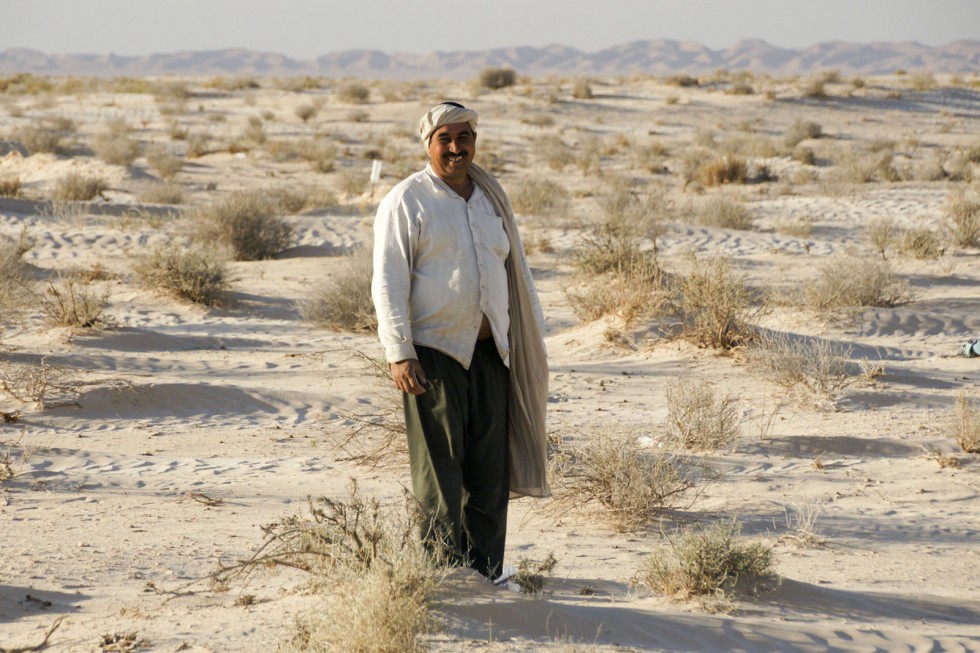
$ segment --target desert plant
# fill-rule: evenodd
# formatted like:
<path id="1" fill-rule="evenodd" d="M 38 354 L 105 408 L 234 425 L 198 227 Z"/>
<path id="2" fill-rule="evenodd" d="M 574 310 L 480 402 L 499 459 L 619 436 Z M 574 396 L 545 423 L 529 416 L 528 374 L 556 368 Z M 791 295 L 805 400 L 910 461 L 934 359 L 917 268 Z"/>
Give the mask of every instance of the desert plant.
<path id="1" fill-rule="evenodd" d="M 560 137 L 556 135 L 547 135 L 535 139 L 534 150 L 542 156 L 552 170 L 560 171 L 574 162 L 575 157 L 571 149 L 563 143 Z"/>
<path id="2" fill-rule="evenodd" d="M 662 447 L 643 447 L 640 441 L 641 432 L 638 428 L 625 425 L 604 425 L 583 433 L 581 444 L 571 447 L 560 441 L 551 459 L 552 475 L 556 479 L 555 500 L 557 506 L 571 508 L 599 504 L 616 527 L 622 531 L 632 530 L 650 522 L 657 512 L 674 506 L 696 483 L 696 465 Z"/>
<path id="3" fill-rule="evenodd" d="M 688 530 L 667 536 L 668 544 L 645 559 L 637 575 L 637 580 L 654 591 L 683 598 L 704 597 L 725 600 L 744 588 L 753 593 L 774 577 L 772 549 L 761 542 L 745 542 L 741 536 L 741 527 L 735 520 L 718 522 L 699 530 Z"/>
<path id="4" fill-rule="evenodd" d="M 499 89 L 512 86 L 516 83 L 517 79 L 516 72 L 510 68 L 484 68 L 479 75 L 479 84 L 483 87 L 490 89 Z"/>
<path id="5" fill-rule="evenodd" d="M 973 399 L 964 391 L 956 397 L 954 412 L 948 423 L 948 427 L 952 437 L 964 452 L 969 453 L 980 454 L 980 403 Z"/>
<path id="6" fill-rule="evenodd" d="M 523 593 L 536 596 L 543 593 L 546 579 L 551 576 L 558 562 L 553 553 L 549 553 L 544 560 L 536 561 L 523 556 L 518 562 L 517 569 L 515 573 L 507 579 L 508 587 L 512 584 Z"/>
<path id="7" fill-rule="evenodd" d="M 714 186 L 733 183 L 744 183 L 748 174 L 748 165 L 745 160 L 733 154 L 729 153 L 703 161 L 694 172 L 694 180 L 705 186 Z"/>
<path id="8" fill-rule="evenodd" d="M 874 247 L 880 254 L 882 258 L 885 258 L 888 248 L 895 246 L 898 241 L 901 232 L 892 219 L 888 218 L 878 218 L 870 223 L 867 228 L 866 232 L 868 239 Z"/>
<path id="9" fill-rule="evenodd" d="M 559 183 L 543 177 L 523 176 L 510 188 L 510 197 L 515 213 L 548 216 L 559 215 L 568 211 L 570 204 L 568 191 Z"/>
<path id="10" fill-rule="evenodd" d="M 368 87 L 361 83 L 357 82 L 350 82 L 340 87 L 337 92 L 337 98 L 342 102 L 348 104 L 364 104 L 368 102 L 370 95 L 370 91 Z"/>
<path id="11" fill-rule="evenodd" d="M 97 157 L 107 163 L 126 166 L 130 166 L 139 154 L 140 150 L 139 142 L 130 137 L 130 127 L 123 121 L 114 121 L 109 124 L 104 131 L 99 133 L 93 138 L 92 147 Z"/>
<path id="12" fill-rule="evenodd" d="M 103 178 L 96 176 L 89 176 L 72 170 L 56 182 L 53 192 L 53 197 L 58 200 L 73 201 L 90 201 L 109 187 Z"/>
<path id="13" fill-rule="evenodd" d="M 134 265 L 134 270 L 143 284 L 156 290 L 208 306 L 217 306 L 221 304 L 229 287 L 229 274 L 225 258 L 221 253 L 202 247 L 188 248 L 172 243 L 157 248 Z"/>
<path id="14" fill-rule="evenodd" d="M 818 271 L 818 276 L 805 285 L 804 294 L 809 305 L 818 310 L 851 307 L 892 307 L 910 302 L 913 296 L 907 282 L 892 272 L 888 261 L 863 257 L 840 255 L 823 265 Z"/>
<path id="15" fill-rule="evenodd" d="M 300 310 L 304 319 L 328 328 L 352 331 L 372 331 L 377 328 L 377 320 L 371 296 L 372 256 L 370 248 L 359 247 L 346 257 L 339 269 L 316 286 L 307 298 L 300 303 Z"/>
<path id="16" fill-rule="evenodd" d="M 296 107 L 294 112 L 296 116 L 306 123 L 312 118 L 316 116 L 319 110 L 317 106 L 311 103 L 305 103 Z"/>
<path id="17" fill-rule="evenodd" d="M 980 247 L 980 201 L 975 195 L 971 196 L 961 189 L 958 189 L 947 199 L 948 227 L 956 246 L 976 248 Z"/>
<path id="18" fill-rule="evenodd" d="M 752 214 L 744 202 L 725 196 L 712 196 L 694 205 L 692 217 L 697 224 L 719 228 L 742 230 L 751 230 L 755 226 Z"/>
<path id="19" fill-rule="evenodd" d="M 235 260 L 247 261 L 271 258 L 288 247 L 292 240 L 292 228 L 278 216 L 280 205 L 275 196 L 264 190 L 247 190 L 236 192 L 213 204 L 195 209 L 190 215 L 196 226 L 195 240 L 204 244 L 227 246 Z"/>
<path id="20" fill-rule="evenodd" d="M 583 79 L 578 79 L 575 83 L 572 90 L 572 94 L 573 98 L 582 100 L 583 99 L 593 99 L 593 92 L 592 87 L 588 81 Z"/>
<path id="21" fill-rule="evenodd" d="M 15 198 L 20 197 L 22 183 L 20 177 L 7 174 L 0 176 L 0 197 Z"/>
<path id="22" fill-rule="evenodd" d="M 621 276 L 661 277 L 661 273 L 656 261 L 657 240 L 665 231 L 665 221 L 669 214 L 669 208 L 663 195 L 655 192 L 641 197 L 627 189 L 619 189 L 601 198 L 599 203 L 604 215 L 604 221 L 596 228 L 583 230 L 583 243 L 573 254 L 576 265 L 583 272 L 590 275 L 611 272 Z"/>
<path id="23" fill-rule="evenodd" d="M 791 503 L 784 505 L 785 521 L 788 533 L 780 537 L 780 540 L 789 540 L 801 547 L 819 547 L 825 542 L 816 531 L 816 522 L 822 511 L 820 504 L 814 500 L 809 498 L 799 503 Z"/>
<path id="24" fill-rule="evenodd" d="M 683 319 L 682 336 L 698 346 L 725 349 L 730 349 L 747 342 L 751 337 L 750 321 L 766 312 L 768 305 L 767 299 L 747 286 L 743 277 L 733 271 L 729 259 L 721 257 L 706 259 L 696 259 L 688 275 L 680 279 L 677 289 L 678 295 L 677 308 Z"/>
<path id="25" fill-rule="evenodd" d="M 820 124 L 813 122 L 798 119 L 785 133 L 783 137 L 783 143 L 786 148 L 790 149 L 795 148 L 802 140 L 820 138 L 822 134 L 822 128 Z"/>
<path id="26" fill-rule="evenodd" d="M 30 155 L 41 153 L 63 154 L 67 152 L 68 146 L 64 132 L 51 125 L 45 123 L 40 126 L 28 125 L 21 127 L 14 131 L 13 138 L 26 149 Z"/>
<path id="27" fill-rule="evenodd" d="M 140 202 L 175 205 L 183 204 L 185 200 L 185 188 L 178 183 L 170 182 L 156 182 L 154 183 L 146 183 L 139 187 L 137 194 L 137 198 Z"/>
<path id="28" fill-rule="evenodd" d="M 666 424 L 668 434 L 688 448 L 699 450 L 713 450 L 731 443 L 738 435 L 743 421 L 739 413 L 736 399 L 729 395 L 719 396 L 708 382 L 701 380 L 676 380 L 668 384 L 666 393 L 668 414 Z"/>
<path id="29" fill-rule="evenodd" d="M 806 239 L 811 236 L 813 228 L 813 219 L 808 216 L 787 216 L 778 220 L 775 225 L 775 229 L 777 233 L 784 235 L 802 239 Z"/>
<path id="30" fill-rule="evenodd" d="M 929 228 L 921 227 L 913 227 L 901 231 L 897 246 L 898 252 L 919 259 L 936 259 L 943 253 L 944 249 L 935 232 Z"/>
<path id="31" fill-rule="evenodd" d="M 147 148 L 146 157 L 148 163 L 157 173 L 161 177 L 165 179 L 171 179 L 179 173 L 183 167 L 184 163 L 182 159 L 174 154 L 166 147 L 162 145 L 155 145 Z"/>
<path id="32" fill-rule="evenodd" d="M 787 388 L 803 387 L 809 399 L 818 394 L 821 398 L 832 399 L 835 393 L 854 381 L 848 361 L 852 352 L 851 348 L 826 339 L 801 337 L 775 332 L 760 332 L 751 344 L 745 349 L 745 355 L 750 368 L 760 376 Z"/>
<path id="33" fill-rule="evenodd" d="M 0 319 L 7 320 L 15 314 L 28 302 L 30 295 L 28 291 L 29 283 L 29 277 L 27 265 L 23 260 L 23 255 L 33 247 L 34 241 L 27 236 L 27 231 L 23 230 L 17 239 L 0 234 Z"/>
<path id="34" fill-rule="evenodd" d="M 104 322 L 104 311 L 111 295 L 108 287 L 95 287 L 91 284 L 80 282 L 70 278 L 61 280 L 57 283 L 49 282 L 45 291 L 37 297 L 38 305 L 42 312 L 45 321 L 52 326 L 78 328 L 91 328 Z"/>

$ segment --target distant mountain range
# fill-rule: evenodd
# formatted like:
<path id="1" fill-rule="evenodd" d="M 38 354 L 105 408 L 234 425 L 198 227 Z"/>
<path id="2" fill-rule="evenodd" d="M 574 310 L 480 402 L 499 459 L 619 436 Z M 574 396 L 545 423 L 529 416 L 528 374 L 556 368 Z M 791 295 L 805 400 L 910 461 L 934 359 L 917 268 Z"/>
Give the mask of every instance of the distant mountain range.
<path id="1" fill-rule="evenodd" d="M 91 76 L 232 75 L 315 76 L 402 80 L 443 78 L 463 80 L 473 78 L 484 68 L 508 67 L 525 76 L 615 76 L 643 73 L 659 76 L 680 73 L 698 74 L 724 69 L 779 75 L 802 74 L 822 70 L 837 70 L 849 74 L 888 74 L 898 70 L 970 73 L 980 71 L 980 40 L 960 40 L 936 48 L 913 42 L 888 42 L 866 43 L 827 42 L 800 49 L 779 48 L 761 40 L 743 40 L 719 51 L 691 41 L 649 40 L 635 42 L 588 53 L 564 46 L 502 48 L 477 51 L 432 52 L 427 54 L 387 53 L 376 50 L 347 50 L 309 59 L 295 59 L 279 54 L 237 49 L 184 52 L 129 57 L 116 55 L 76 54 L 49 55 L 29 49 L 13 48 L 0 52 L 0 74 L 24 73 Z"/>

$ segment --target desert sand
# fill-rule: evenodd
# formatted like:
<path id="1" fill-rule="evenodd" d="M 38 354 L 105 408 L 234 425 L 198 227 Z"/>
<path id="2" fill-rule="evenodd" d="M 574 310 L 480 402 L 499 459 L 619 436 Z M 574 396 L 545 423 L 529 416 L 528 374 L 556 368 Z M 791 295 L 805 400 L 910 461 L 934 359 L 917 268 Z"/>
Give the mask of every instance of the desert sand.
<path id="1" fill-rule="evenodd" d="M 370 241 L 374 206 L 387 189 L 425 161 L 412 129 L 427 105 L 446 96 L 481 112 L 480 155 L 495 155 L 505 188 L 526 176 L 550 177 L 571 192 L 571 208 L 562 216 L 518 215 L 528 247 L 548 327 L 551 431 L 574 442 L 595 425 L 631 424 L 661 438 L 671 380 L 697 377 L 735 398 L 744 421 L 736 441 L 705 456 L 714 473 L 691 499 L 636 531 L 621 534 L 596 507 L 556 511 L 543 499 L 512 502 L 507 559 L 555 557 L 559 562 L 541 597 L 507 591 L 460 572 L 449 578 L 437 601 L 445 628 L 427 641 L 435 651 L 980 651 L 980 459 L 959 451 L 946 426 L 958 393 L 979 394 L 980 360 L 956 356 L 967 339 L 980 335 L 980 252 L 947 244 L 941 256 L 922 260 L 890 251 L 888 260 L 916 292 L 910 304 L 837 314 L 778 303 L 761 321 L 762 327 L 847 344 L 853 359 L 881 365 L 883 374 L 851 383 L 828 402 L 809 402 L 749 370 L 737 355 L 698 347 L 651 324 L 624 326 L 615 315 L 584 323 L 576 317 L 564 290 L 578 283 L 569 254 L 600 216 L 596 198 L 612 175 L 663 188 L 675 208 L 716 194 L 740 198 L 756 223 L 751 231 L 700 226 L 673 214 L 657 247 L 665 269 L 684 270 L 689 253 L 728 256 L 754 286 L 792 291 L 838 254 L 873 254 L 866 227 L 879 218 L 942 232 L 950 195 L 969 180 L 909 178 L 865 183 L 834 179 L 839 153 L 890 140 L 896 166 L 926 166 L 941 152 L 980 146 L 980 94 L 975 77 L 917 89 L 903 76 L 829 85 L 829 97 L 804 98 L 801 80 L 756 80 L 754 94 L 726 92 L 726 84 L 681 87 L 653 78 L 592 80 L 592 98 L 573 99 L 571 80 L 533 80 L 493 92 L 455 83 L 373 85 L 368 103 L 351 106 L 335 97 L 339 82 L 296 92 L 259 78 L 259 87 L 227 90 L 184 79 L 190 95 L 177 101 L 106 90 L 2 96 L 0 132 L 9 144 L 16 128 L 56 115 L 74 121 L 78 148 L 66 154 L 7 152 L 0 160 L 0 175 L 22 180 L 21 198 L 0 198 L 0 233 L 15 239 L 24 229 L 35 244 L 24 256 L 39 280 L 100 264 L 109 273 L 105 326 L 87 329 L 49 328 L 36 308 L 4 326 L 0 363 L 7 369 L 47 366 L 54 382 L 40 402 L 3 395 L 0 410 L 21 412 L 16 422 L 0 425 L 0 441 L 14 474 L 0 484 L 0 650 L 31 650 L 57 622 L 45 650 L 272 651 L 291 635 L 296 617 L 320 605 L 295 573 L 260 573 L 219 593 L 207 582 L 220 563 L 248 557 L 262 543 L 261 525 L 306 511 L 307 496 L 343 497 L 352 478 L 365 494 L 396 503 L 408 481 L 407 463 L 397 452 L 377 466 L 360 465 L 336 445 L 350 429 L 349 416 L 388 414 L 399 400 L 362 358 L 381 356 L 375 335 L 327 330 L 303 320 L 296 305 L 340 268 L 343 253 Z M 187 205 L 206 204 L 236 189 L 313 186 L 331 190 L 336 202 L 285 217 L 295 230 L 293 246 L 272 260 L 233 263 L 232 297 L 223 308 L 204 308 L 139 286 L 130 269 L 136 258 L 189 228 L 165 206 L 139 204 L 136 189 L 158 176 L 141 155 L 129 166 L 104 163 L 83 146 L 111 120 L 126 121 L 141 144 L 171 144 L 171 120 L 210 137 L 210 152 L 188 160 L 175 179 L 187 192 Z M 632 583 L 641 562 L 678 525 L 706 524 L 735 517 L 747 535 L 772 545 L 779 586 L 720 612 L 652 593 Z M 819 123 L 815 166 L 781 153 L 745 154 L 751 165 L 767 165 L 774 180 L 709 188 L 683 183 L 682 156 L 695 142 L 779 139 L 798 120 Z M 302 161 L 276 161 L 266 146 L 228 147 L 256 115 L 270 140 L 323 138 L 337 146 L 337 171 L 321 174 Z M 69 211 L 47 203 L 57 179 L 72 170 L 101 175 L 109 184 L 102 197 Z M 548 167 L 540 137 L 556 135 L 575 153 L 600 140 L 600 170 Z M 378 187 L 346 188 L 341 175 L 370 170 L 369 150 L 390 148 Z M 816 510 L 815 542 L 801 547 L 786 519 L 796 505 Z M 653 142 L 666 149 L 661 165 L 644 167 L 634 157 Z M 303 123 L 294 108 L 319 100 L 319 113 Z M 781 225 L 808 220 L 810 232 L 791 236 Z M 931 451 L 958 459 L 959 466 L 941 466 Z"/>

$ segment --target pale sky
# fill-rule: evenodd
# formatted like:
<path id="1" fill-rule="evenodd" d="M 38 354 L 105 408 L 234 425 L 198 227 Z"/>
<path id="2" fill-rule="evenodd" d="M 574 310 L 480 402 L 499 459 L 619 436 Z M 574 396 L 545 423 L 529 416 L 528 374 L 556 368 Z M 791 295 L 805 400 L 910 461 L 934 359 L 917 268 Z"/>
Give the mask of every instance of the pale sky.
<path id="1" fill-rule="evenodd" d="M 395 52 L 471 51 L 498 47 L 564 45 L 591 52 L 633 41 L 661 38 L 696 41 L 717 50 L 745 38 L 761 38 L 779 47 L 798 48 L 825 41 L 917 41 L 927 45 L 942 45 L 958 39 L 980 39 L 980 0 L 468 0 L 175 0 L 0 0 L 0 50 L 20 46 L 48 53 L 79 53 L 133 55 L 239 47 L 307 59 L 323 54 L 358 48 Z"/>

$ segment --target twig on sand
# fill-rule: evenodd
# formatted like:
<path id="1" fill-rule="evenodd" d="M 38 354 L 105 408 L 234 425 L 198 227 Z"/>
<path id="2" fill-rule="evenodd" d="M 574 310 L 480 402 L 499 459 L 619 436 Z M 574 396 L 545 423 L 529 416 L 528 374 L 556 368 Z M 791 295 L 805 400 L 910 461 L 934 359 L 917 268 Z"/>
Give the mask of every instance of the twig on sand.
<path id="1" fill-rule="evenodd" d="M 61 616 L 53 622 L 46 633 L 43 639 L 39 644 L 28 646 L 9 648 L 0 647 L 0 653 L 26 653 L 34 651 L 40 651 L 47 647 L 48 641 L 53 633 L 59 628 L 65 616 Z"/>

